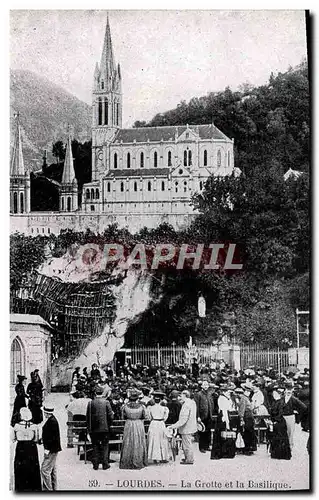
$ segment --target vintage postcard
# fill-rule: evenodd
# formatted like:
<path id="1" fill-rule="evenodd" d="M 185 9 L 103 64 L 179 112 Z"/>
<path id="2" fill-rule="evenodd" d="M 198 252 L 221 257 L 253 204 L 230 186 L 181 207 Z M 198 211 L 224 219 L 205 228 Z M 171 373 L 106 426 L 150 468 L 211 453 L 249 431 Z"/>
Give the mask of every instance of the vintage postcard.
<path id="1" fill-rule="evenodd" d="M 10 489 L 17 492 L 64 491 L 256 491 L 283 492 L 310 489 L 311 430 L 309 345 L 311 320 L 309 278 L 310 246 L 310 99 L 307 49 L 310 13 L 300 10 L 225 11 L 221 10 L 12 10 L 10 14 L 10 319 Z"/>

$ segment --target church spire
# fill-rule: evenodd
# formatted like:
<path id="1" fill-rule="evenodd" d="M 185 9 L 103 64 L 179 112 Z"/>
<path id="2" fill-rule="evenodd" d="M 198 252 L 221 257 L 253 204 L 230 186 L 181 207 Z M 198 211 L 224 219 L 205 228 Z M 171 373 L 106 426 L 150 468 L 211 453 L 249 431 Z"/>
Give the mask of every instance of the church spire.
<path id="1" fill-rule="evenodd" d="M 101 78 L 106 82 L 112 78 L 115 68 L 115 63 L 114 59 L 110 27 L 108 14 L 107 16 L 107 21 L 104 39 L 104 41 L 101 59 L 100 70 Z"/>
<path id="2" fill-rule="evenodd" d="M 68 133 L 68 137 L 66 149 L 66 153 L 63 170 L 62 180 L 62 184 L 71 184 L 76 180 L 73 161 L 74 163 L 72 152 L 71 137 L 70 133 Z"/>
<path id="3" fill-rule="evenodd" d="M 13 149 L 12 154 L 10 174 L 12 177 L 17 176 L 25 176 L 25 171 L 23 155 L 22 146 L 21 136 L 20 121 L 19 113 L 17 113 L 16 118 L 16 131 Z"/>

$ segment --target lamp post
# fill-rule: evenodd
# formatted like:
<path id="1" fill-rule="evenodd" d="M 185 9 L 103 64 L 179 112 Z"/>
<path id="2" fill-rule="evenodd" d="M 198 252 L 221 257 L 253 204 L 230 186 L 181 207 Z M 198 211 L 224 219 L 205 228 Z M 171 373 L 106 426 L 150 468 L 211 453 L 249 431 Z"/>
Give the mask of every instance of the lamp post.
<path id="1" fill-rule="evenodd" d="M 296 312 L 297 331 L 297 349 L 301 348 L 300 347 L 300 333 L 302 333 L 300 330 L 299 325 L 299 316 L 302 315 L 308 315 L 309 317 L 309 311 L 300 311 L 297 307 Z M 308 336 L 309 334 L 309 322 L 307 322 L 306 325 L 306 332 L 303 332 L 306 333 Z"/>

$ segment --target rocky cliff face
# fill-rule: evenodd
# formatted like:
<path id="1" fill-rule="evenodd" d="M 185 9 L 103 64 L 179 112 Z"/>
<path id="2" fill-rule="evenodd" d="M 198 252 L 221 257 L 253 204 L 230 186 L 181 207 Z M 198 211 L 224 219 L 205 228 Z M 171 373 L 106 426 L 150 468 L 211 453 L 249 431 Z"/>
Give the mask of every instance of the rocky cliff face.
<path id="1" fill-rule="evenodd" d="M 10 75 L 10 119 L 11 141 L 12 145 L 15 130 L 14 117 L 15 113 L 19 112 L 22 132 L 23 148 L 26 165 L 33 170 L 37 170 L 42 164 L 43 149 L 48 149 L 48 163 L 53 159 L 49 157 L 52 149 L 52 143 L 60 139 L 65 140 L 67 133 L 67 126 L 70 125 L 73 137 L 83 143 L 91 138 L 91 106 L 81 101 L 60 87 L 54 84 L 47 78 L 38 75 L 30 71 L 20 70 L 11 70 Z"/>
<path id="2" fill-rule="evenodd" d="M 109 292 L 114 297 L 112 319 L 105 321 L 99 332 L 90 338 L 82 350 L 71 358 L 61 358 L 56 360 L 53 365 L 52 378 L 52 386 L 68 385 L 71 381 L 71 374 L 75 366 L 89 367 L 95 362 L 101 367 L 112 361 L 115 352 L 121 348 L 125 341 L 125 334 L 129 326 L 138 320 L 140 316 L 149 306 L 151 299 L 151 284 L 152 278 L 150 274 L 132 269 L 127 271 L 117 283 L 115 279 L 122 272 L 115 268 L 110 277 Z M 76 257 L 82 255 L 82 249 L 80 246 L 76 255 L 69 252 L 59 258 L 50 258 L 38 269 L 41 275 L 56 279 L 65 284 L 75 283 L 90 283 L 92 274 L 96 275 L 96 266 L 84 263 L 82 257 Z M 52 307 L 52 296 L 48 298 L 48 302 L 46 306 L 46 297 L 43 295 L 43 307 Z"/>

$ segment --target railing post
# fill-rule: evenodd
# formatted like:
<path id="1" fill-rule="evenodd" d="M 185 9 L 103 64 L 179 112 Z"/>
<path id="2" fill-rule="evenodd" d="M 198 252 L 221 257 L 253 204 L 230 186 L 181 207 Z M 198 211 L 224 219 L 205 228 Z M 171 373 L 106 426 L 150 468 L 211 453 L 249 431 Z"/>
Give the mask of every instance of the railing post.
<path id="1" fill-rule="evenodd" d="M 160 345 L 158 342 L 157 347 L 158 362 L 158 366 L 161 366 L 161 354 L 160 349 Z"/>
<path id="2" fill-rule="evenodd" d="M 173 359 L 173 363 L 174 365 L 176 360 L 175 357 L 175 345 L 176 345 L 174 341 L 172 344 L 172 351 Z"/>
<path id="3" fill-rule="evenodd" d="M 279 345 L 277 349 L 278 363 L 278 371 L 280 375 L 281 373 L 281 367 L 280 358 L 280 354 Z"/>

